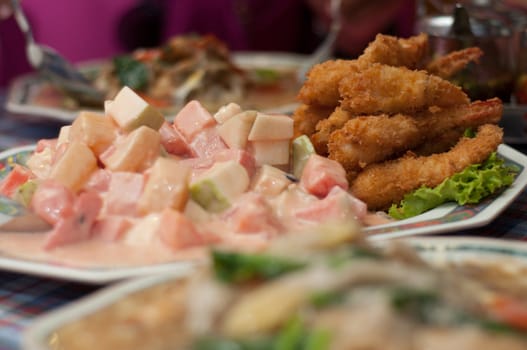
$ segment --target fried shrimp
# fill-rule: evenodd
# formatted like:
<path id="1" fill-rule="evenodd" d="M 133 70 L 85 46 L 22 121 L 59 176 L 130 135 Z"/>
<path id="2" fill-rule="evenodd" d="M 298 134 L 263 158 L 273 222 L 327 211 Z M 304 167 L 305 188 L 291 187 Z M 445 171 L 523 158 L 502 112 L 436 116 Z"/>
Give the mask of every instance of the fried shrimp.
<path id="1" fill-rule="evenodd" d="M 438 185 L 445 179 L 462 170 L 469 165 L 483 162 L 495 150 L 502 141 L 503 131 L 498 125 L 486 124 L 479 128 L 475 138 L 463 137 L 450 151 L 423 157 L 418 157 L 410 153 L 401 158 L 391 161 L 370 165 L 360 172 L 351 184 L 350 192 L 365 202 L 370 210 L 385 210 L 393 203 L 397 203 L 403 199 L 404 195 L 422 186 L 434 187 Z"/>
<path id="2" fill-rule="evenodd" d="M 461 88 L 441 78 L 429 74 L 425 71 L 417 71 L 402 67 L 395 67 L 379 64 L 375 64 L 354 74 L 344 77 L 339 84 L 339 92 L 342 99 L 341 105 L 344 109 L 356 114 L 370 114 L 387 113 L 391 114 L 402 113 L 413 113 L 427 108 L 431 106 L 448 107 L 469 104 L 469 97 L 463 92 Z"/>
<path id="3" fill-rule="evenodd" d="M 353 115 L 346 111 L 341 108 L 337 107 L 334 112 L 330 114 L 328 118 L 319 121 L 316 126 L 316 132 L 312 135 L 311 140 L 318 154 L 327 155 L 328 151 L 328 143 L 330 135 L 333 131 L 340 129 L 347 121 L 354 117 Z"/>
<path id="4" fill-rule="evenodd" d="M 428 45 L 428 36 L 423 33 L 406 39 L 382 34 L 377 34 L 376 38 L 371 42 L 358 59 L 360 66 L 367 66 L 374 63 L 380 63 L 392 66 L 405 66 L 411 69 L 417 69 L 422 63 L 427 53 Z"/>
<path id="5" fill-rule="evenodd" d="M 356 60 L 330 60 L 316 65 L 308 72 L 306 81 L 301 88 L 297 97 L 302 103 L 310 105 L 330 107 L 336 107 L 339 103 L 340 96 L 338 90 L 338 83 L 343 78 L 358 71 L 358 65 Z"/>
<path id="6" fill-rule="evenodd" d="M 418 126 L 414 118 L 400 114 L 394 116 L 384 115 L 366 116 L 357 117 L 346 122 L 343 127 L 331 133 L 328 144 L 328 157 L 339 162 L 344 167 L 348 174 L 348 180 L 353 178 L 354 174 L 369 164 L 382 161 L 394 154 L 407 149 L 409 143 L 418 143 L 420 139 L 419 130 Z"/>
<path id="7" fill-rule="evenodd" d="M 483 51 L 477 47 L 470 47 L 462 50 L 454 51 L 448 54 L 439 57 L 431 61 L 427 64 L 425 69 L 430 73 L 445 79 L 452 76 L 467 66 L 471 62 L 478 62 L 480 57 L 483 55 Z"/>
<path id="8" fill-rule="evenodd" d="M 358 117 L 349 120 L 339 129 L 331 133 L 329 137 L 328 148 L 329 158 L 337 161 L 342 164 L 349 174 L 348 179 L 352 179 L 354 174 L 370 164 L 380 162 L 391 158 L 406 151 L 426 144 L 428 140 L 451 142 L 454 134 L 459 139 L 465 129 L 470 127 L 475 128 L 484 124 L 497 124 L 501 118 L 502 110 L 502 105 L 498 97 L 487 101 L 478 101 L 471 104 L 462 106 L 423 112 L 414 116 L 399 114 L 392 116 L 382 115 Z"/>
<path id="9" fill-rule="evenodd" d="M 310 136 L 316 132 L 316 126 L 318 122 L 327 118 L 333 112 L 333 108 L 311 106 L 302 104 L 295 110 L 293 114 L 294 128 L 294 136 L 296 137 L 301 135 L 305 135 Z"/>

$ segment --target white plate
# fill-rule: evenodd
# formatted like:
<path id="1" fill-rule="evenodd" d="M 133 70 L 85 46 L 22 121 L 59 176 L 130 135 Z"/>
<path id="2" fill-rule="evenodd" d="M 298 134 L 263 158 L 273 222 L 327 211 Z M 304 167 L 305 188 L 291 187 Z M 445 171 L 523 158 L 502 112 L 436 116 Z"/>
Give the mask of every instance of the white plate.
<path id="1" fill-rule="evenodd" d="M 490 197 L 476 205 L 471 205 L 459 206 L 453 203 L 448 203 L 417 216 L 407 219 L 388 224 L 366 228 L 365 230 L 371 240 L 381 240 L 402 237 L 417 235 L 425 235 L 442 233 L 484 226 L 496 218 L 523 190 L 527 184 L 527 156 L 506 145 L 501 144 L 498 149 L 498 154 L 502 156 L 508 162 L 519 167 L 520 171 L 513 184 L 504 191 L 498 196 L 494 197 Z"/>
<path id="2" fill-rule="evenodd" d="M 48 345 L 50 337 L 56 330 L 73 321 L 78 320 L 90 314 L 102 309 L 128 295 L 167 281 L 185 277 L 184 273 L 173 274 L 133 280 L 108 287 L 80 300 L 58 309 L 36 319 L 23 334 L 23 350 L 50 350 Z M 490 262 L 494 261 L 512 266 L 513 264 L 521 268 L 527 268 L 527 243 L 481 238 L 438 238 L 426 237 L 408 240 L 425 259 L 435 264 L 441 264 L 447 262 L 453 262 L 472 261 L 477 258 L 481 261 Z"/>
<path id="3" fill-rule="evenodd" d="M 28 74 L 15 79 L 9 88 L 7 98 L 5 105 L 6 110 L 14 114 L 23 115 L 32 119 L 44 121 L 53 121 L 65 123 L 71 123 L 78 114 L 78 110 L 65 108 L 60 106 L 46 106 L 33 102 L 34 96 L 46 85 L 46 81 L 42 77 L 37 74 Z M 305 55 L 291 53 L 273 52 L 260 53 L 258 52 L 237 52 L 233 54 L 233 61 L 242 68 L 259 68 L 282 69 L 297 68 L 306 59 Z M 293 111 L 298 104 L 293 101 L 289 104 L 277 106 L 261 111 L 279 113 L 289 113 Z M 102 63 L 100 62 L 91 62 L 79 65 L 79 69 L 89 75 L 93 76 Z M 90 108 L 82 107 L 83 111 Z"/>
<path id="4" fill-rule="evenodd" d="M 505 145 L 500 145 L 498 151 L 507 161 L 519 167 L 520 172 L 513 185 L 494 198 L 490 198 L 475 206 L 457 206 L 453 204 L 447 204 L 415 217 L 386 225 L 381 225 L 364 229 L 373 241 L 402 237 L 448 232 L 475 227 L 482 226 L 490 222 L 512 202 L 521 192 L 527 183 L 527 156 Z M 187 261 L 182 261 L 137 267 L 89 268 L 67 266 L 15 258 L 0 253 L 0 268 L 11 271 L 70 280 L 101 284 L 126 278 L 146 275 L 156 273 L 164 273 L 168 271 L 191 268 L 197 262 Z M 0 163 L 19 162 L 24 163 L 26 157 L 33 150 L 34 146 L 25 146 L 0 153 Z M 0 206 L 0 225 L 9 218 L 10 207 Z M 9 165 L 0 171 L 0 180 L 9 172 Z"/>

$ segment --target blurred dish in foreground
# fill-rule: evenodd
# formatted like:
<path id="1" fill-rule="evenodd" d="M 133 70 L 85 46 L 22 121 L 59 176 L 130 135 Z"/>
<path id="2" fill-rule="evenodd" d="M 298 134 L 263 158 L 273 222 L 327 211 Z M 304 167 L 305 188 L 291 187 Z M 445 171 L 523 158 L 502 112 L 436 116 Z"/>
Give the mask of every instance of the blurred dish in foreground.
<path id="1" fill-rule="evenodd" d="M 374 248 L 362 241 L 360 234 L 341 228 L 321 228 L 324 234 L 314 232 L 275 241 L 266 253 L 256 255 L 217 250 L 211 253 L 211 266 L 181 278 L 181 274 L 138 280 L 108 289 L 99 294 L 38 319 L 25 335 L 25 349 L 91 349 L 94 343 L 100 349 L 128 348 L 145 349 L 341 349 L 410 349 L 414 350 L 451 348 L 469 350 L 494 349 L 520 350 L 527 346 L 527 307 L 525 296 L 527 289 L 527 248 L 520 244 L 478 239 L 421 240 L 410 243 L 421 256 L 408 246 L 397 243 Z"/>

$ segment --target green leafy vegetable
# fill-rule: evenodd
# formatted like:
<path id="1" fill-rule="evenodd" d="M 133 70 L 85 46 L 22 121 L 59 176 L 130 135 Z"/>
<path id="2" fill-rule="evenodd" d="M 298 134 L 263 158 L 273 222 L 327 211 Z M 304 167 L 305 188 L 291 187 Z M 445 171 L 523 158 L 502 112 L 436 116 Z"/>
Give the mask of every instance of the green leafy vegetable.
<path id="1" fill-rule="evenodd" d="M 334 267 L 338 267 L 343 265 L 351 260 L 358 259 L 381 259 L 383 258 L 382 254 L 369 247 L 367 247 L 356 245 L 351 245 L 344 248 L 335 251 L 330 255 L 328 257 L 328 262 L 330 266 Z"/>
<path id="2" fill-rule="evenodd" d="M 247 254 L 214 250 L 212 253 L 213 266 L 216 276 L 221 280 L 231 283 L 241 283 L 258 280 L 267 280 L 272 279 L 289 272 L 303 268 L 306 264 L 295 261 L 273 257 L 261 254 Z"/>
<path id="3" fill-rule="evenodd" d="M 330 333 L 323 330 L 310 330 L 306 328 L 300 319 L 295 317 L 289 322 L 275 335 L 255 337 L 251 339 L 235 340 L 222 338 L 211 336 L 201 338 L 193 345 L 192 349 L 197 350 L 325 350 L 329 348 L 330 338 Z"/>
<path id="4" fill-rule="evenodd" d="M 345 299 L 346 293 L 343 291 L 327 291 L 325 292 L 320 292 L 312 294 L 310 298 L 311 303 L 317 308 L 321 308 L 342 303 Z"/>
<path id="5" fill-rule="evenodd" d="M 258 84 L 268 84 L 275 83 L 280 80 L 281 74 L 277 71 L 272 69 L 260 68 L 255 68 L 255 69 L 251 71 L 252 75 L 252 79 Z"/>
<path id="6" fill-rule="evenodd" d="M 265 337 L 246 340 L 234 340 L 224 339 L 210 336 L 198 339 L 193 345 L 192 349 L 195 350 L 268 350 L 273 348 L 274 339 Z"/>
<path id="7" fill-rule="evenodd" d="M 122 86 L 127 86 L 134 90 L 142 90 L 147 87 L 148 79 L 148 70 L 146 65 L 130 56 L 126 55 L 118 56 L 113 59 L 113 63 L 116 74 Z"/>
<path id="8" fill-rule="evenodd" d="M 447 179 L 434 188 L 422 187 L 411 193 L 406 195 L 399 205 L 395 204 L 389 209 L 389 215 L 397 219 L 403 219 L 415 216 L 440 205 L 447 202 L 454 201 L 461 205 L 478 203 L 484 198 L 513 183 L 515 176 L 519 170 L 515 167 L 506 165 L 503 159 L 493 152 L 486 161 L 481 164 L 475 164 L 468 167 L 464 170 Z"/>
<path id="9" fill-rule="evenodd" d="M 391 304 L 396 310 L 413 316 L 421 321 L 429 321 L 433 313 L 432 309 L 436 307 L 440 301 L 438 295 L 431 291 L 406 288 L 400 287 L 402 288 L 396 288 L 391 291 Z"/>

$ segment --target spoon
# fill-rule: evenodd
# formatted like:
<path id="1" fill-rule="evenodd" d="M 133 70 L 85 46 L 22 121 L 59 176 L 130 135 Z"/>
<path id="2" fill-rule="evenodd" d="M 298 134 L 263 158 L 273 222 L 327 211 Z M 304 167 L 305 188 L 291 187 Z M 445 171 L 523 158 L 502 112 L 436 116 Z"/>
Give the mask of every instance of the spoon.
<path id="1" fill-rule="evenodd" d="M 305 80 L 307 72 L 311 69 L 312 66 L 328 59 L 332 56 L 336 40 L 338 36 L 342 24 L 341 11 L 341 0 L 331 0 L 330 5 L 330 9 L 331 23 L 329 32 L 325 39 L 301 66 L 297 72 L 297 81 L 302 82 Z"/>
<path id="2" fill-rule="evenodd" d="M 85 76 L 76 69 L 72 64 L 50 47 L 40 45 L 35 42 L 31 28 L 20 4 L 20 0 L 11 0 L 14 16 L 19 27 L 24 34 L 26 41 L 26 54 L 31 65 L 67 94 L 83 104 L 88 105 L 102 105 L 104 98 L 104 93 L 93 87 Z"/>

